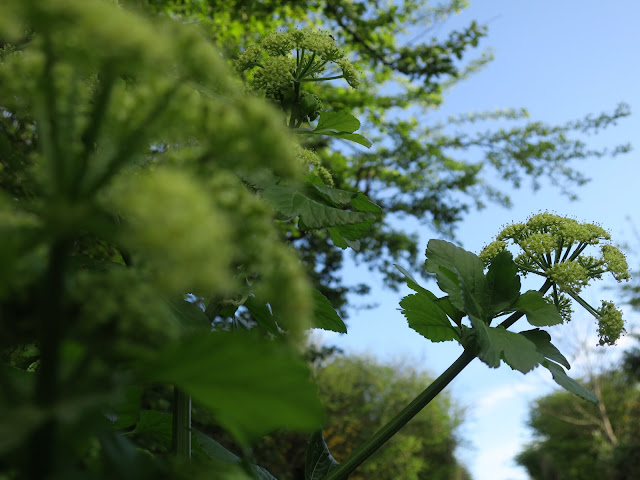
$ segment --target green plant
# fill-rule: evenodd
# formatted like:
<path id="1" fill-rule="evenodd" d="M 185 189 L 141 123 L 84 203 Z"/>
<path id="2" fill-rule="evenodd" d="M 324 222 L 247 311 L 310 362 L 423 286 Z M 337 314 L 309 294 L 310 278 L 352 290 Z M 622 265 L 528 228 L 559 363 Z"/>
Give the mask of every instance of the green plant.
<path id="1" fill-rule="evenodd" d="M 569 366 L 542 330 L 514 333 L 505 330 L 524 314 L 537 327 L 560 322 L 565 293 L 580 302 L 578 292 L 585 282 L 609 270 L 622 279 L 626 272 L 618 251 L 604 248 L 600 259 L 569 255 L 570 239 L 554 226 L 570 223 L 556 217 L 543 225 L 557 242 L 555 260 L 536 249 L 546 281 L 541 290 L 553 289 L 555 306 L 534 292 L 519 293 L 518 264 L 504 251 L 490 257 L 486 275 L 480 258 L 440 240 L 429 243 L 427 266 L 448 296 L 438 299 L 406 275 L 416 293 L 401 304 L 412 326 L 432 341 L 457 340 L 466 350 L 459 360 L 362 449 L 337 467 L 319 431 L 323 415 L 300 350 L 305 330 L 311 326 L 345 333 L 346 327 L 324 294 L 312 287 L 290 243 L 301 232 L 324 230 L 338 248 L 359 250 L 361 241 L 382 212 L 363 192 L 336 188 L 331 172 L 313 152 L 300 146 L 305 140 L 332 137 L 368 146 L 371 142 L 356 132 L 361 124 L 349 112 L 324 110 L 319 81 L 343 79 L 356 86 L 356 71 L 328 33 L 308 30 L 272 34 L 238 60 L 252 91 L 264 94 L 269 102 L 246 93 L 217 50 L 191 26 L 149 18 L 103 0 L 11 0 L 0 5 L 0 189 L 0 358 L 0 467 L 5 478 L 193 478 L 213 470 L 222 478 L 272 477 L 252 462 L 250 444 L 277 428 L 313 432 L 308 452 L 308 479 L 343 478 L 436 395 L 475 356 L 495 367 L 502 360 L 525 373 L 540 364 L 551 370 L 558 382 L 587 399 L 590 393 L 568 378 L 560 365 Z M 242 453 L 239 457 L 190 425 L 191 399 L 234 437 Z M 617 310 L 607 303 L 599 310 L 589 310 L 601 319 L 603 343 L 614 341 L 622 327 Z M 559 271 L 555 264 L 567 263 L 584 257 L 582 267 Z M 605 239 L 596 227 L 580 227 L 591 233 L 589 244 Z M 489 325 L 495 317 L 514 311 L 498 328 Z M 335 65 L 335 72 L 321 76 L 326 65 Z"/>

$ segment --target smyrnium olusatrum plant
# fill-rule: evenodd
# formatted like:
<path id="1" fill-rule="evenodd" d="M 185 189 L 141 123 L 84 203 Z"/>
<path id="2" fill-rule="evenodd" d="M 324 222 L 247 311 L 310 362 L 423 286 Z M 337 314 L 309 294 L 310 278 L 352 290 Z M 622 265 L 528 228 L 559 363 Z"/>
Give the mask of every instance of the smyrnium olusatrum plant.
<path id="1" fill-rule="evenodd" d="M 488 264 L 511 244 L 517 246 L 522 251 L 515 259 L 515 263 L 523 275 L 532 274 L 544 277 L 551 283 L 552 290 L 548 298 L 557 307 L 565 322 L 570 320 L 572 311 L 572 298 L 598 320 L 600 345 L 613 345 L 625 330 L 621 312 L 611 301 L 602 301 L 601 307 L 597 309 L 588 304 L 579 294 L 593 279 L 601 279 L 604 274 L 609 273 L 619 282 L 630 279 L 627 262 L 624 254 L 615 246 L 610 243 L 611 238 L 608 232 L 598 225 L 586 223 L 581 224 L 576 220 L 547 213 L 533 215 L 526 223 L 517 223 L 507 226 L 497 235 L 496 240 L 485 247 L 479 256 Z M 598 252 L 595 257 L 589 253 L 595 248 Z"/>
<path id="2" fill-rule="evenodd" d="M 567 375 L 565 370 L 570 368 L 569 362 L 551 342 L 551 335 L 542 328 L 560 324 L 570 319 L 572 298 L 598 319 L 600 332 L 600 344 L 614 344 L 625 329 L 621 313 L 611 302 L 603 301 L 600 309 L 592 308 L 578 293 L 593 281 L 609 271 L 619 282 L 629 278 L 627 263 L 621 251 L 610 243 L 610 235 L 599 226 L 547 213 L 533 215 L 527 222 L 508 226 L 478 256 L 443 240 L 430 240 L 426 252 L 426 270 L 435 275 L 438 287 L 447 294 L 439 297 L 418 284 L 408 272 L 399 267 L 413 293 L 403 298 L 400 305 L 410 327 L 432 342 L 458 341 L 464 349 L 463 354 L 441 375 L 397 415 L 341 464 L 332 465 L 323 480 L 337 480 L 344 479 L 429 403 L 476 357 L 490 367 L 496 368 L 503 362 L 512 368 L 526 374 L 539 366 L 548 369 L 559 385 L 584 399 L 596 403 L 596 396 Z M 521 293 L 520 275 L 535 274 L 545 279 L 540 288 Z M 516 332 L 508 330 L 524 317 L 532 328 Z M 508 248 L 511 243 L 522 250 L 514 259 Z M 599 248 L 599 256 L 589 256 L 588 247 Z"/>

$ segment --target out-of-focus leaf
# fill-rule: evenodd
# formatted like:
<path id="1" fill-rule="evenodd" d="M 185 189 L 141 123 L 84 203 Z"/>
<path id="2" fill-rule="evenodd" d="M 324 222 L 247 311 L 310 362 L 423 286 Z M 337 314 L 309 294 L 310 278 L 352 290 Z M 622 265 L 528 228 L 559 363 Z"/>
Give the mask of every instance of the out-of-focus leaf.
<path id="1" fill-rule="evenodd" d="M 292 349 L 283 342 L 271 341 L 248 332 L 217 332 L 204 335 L 199 335 L 159 352 L 157 359 L 146 366 L 143 373 L 151 380 L 173 384 L 192 396 L 194 400 L 211 411 L 219 423 L 233 434 L 240 443 L 246 444 L 271 431 L 282 428 L 304 431 L 313 431 L 322 419 L 322 407 L 316 396 L 316 388 L 311 384 L 308 368 L 305 363 Z"/>

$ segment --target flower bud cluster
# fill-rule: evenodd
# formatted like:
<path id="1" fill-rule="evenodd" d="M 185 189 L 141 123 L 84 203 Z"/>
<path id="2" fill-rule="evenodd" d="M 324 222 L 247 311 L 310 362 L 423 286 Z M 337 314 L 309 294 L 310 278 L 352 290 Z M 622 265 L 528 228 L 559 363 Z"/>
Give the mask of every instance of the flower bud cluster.
<path id="1" fill-rule="evenodd" d="M 264 37 L 259 44 L 247 48 L 236 60 L 236 68 L 240 73 L 257 67 L 253 76 L 252 89 L 266 93 L 266 97 L 279 102 L 291 96 L 297 83 L 305 81 L 319 81 L 339 78 L 343 78 L 355 89 L 359 84 L 359 76 L 356 68 L 346 57 L 344 51 L 336 45 L 332 36 L 328 32 L 303 29 L 290 32 L 274 32 Z M 322 78 L 321 75 L 326 72 L 331 65 L 335 73 L 330 73 L 328 77 Z"/>
<path id="2" fill-rule="evenodd" d="M 619 282 L 630 278 L 628 266 L 625 256 L 618 248 L 610 244 L 610 235 L 600 226 L 588 223 L 580 223 L 575 220 L 545 212 L 532 216 L 524 223 L 516 223 L 505 227 L 497 236 L 495 241 L 486 246 L 480 254 L 481 259 L 488 265 L 502 251 L 512 244 L 520 248 L 521 252 L 514 260 L 522 274 L 532 273 L 545 277 L 553 289 L 551 300 L 555 304 L 564 320 L 569 321 L 571 314 L 571 298 L 579 303 L 598 319 L 600 331 L 600 344 L 613 344 L 623 332 L 624 323 L 620 311 L 616 309 L 612 302 L 603 302 L 602 308 L 596 310 L 588 304 L 577 294 L 594 279 L 600 279 L 607 271 Z M 584 250 L 595 245 L 600 245 L 599 255 L 590 255 Z"/>
<path id="3" fill-rule="evenodd" d="M 607 301 L 602 301 L 602 307 L 597 311 L 599 315 L 599 343 L 601 346 L 606 344 L 613 345 L 620 337 L 624 331 L 624 323 L 621 311 L 614 306 L 613 302 Z"/>

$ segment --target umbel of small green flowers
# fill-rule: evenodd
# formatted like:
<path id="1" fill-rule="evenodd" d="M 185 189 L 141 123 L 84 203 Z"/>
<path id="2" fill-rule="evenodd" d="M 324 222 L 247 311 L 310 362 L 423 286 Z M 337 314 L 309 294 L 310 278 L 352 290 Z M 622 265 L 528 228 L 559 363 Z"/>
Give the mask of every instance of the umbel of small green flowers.
<path id="1" fill-rule="evenodd" d="M 357 88 L 359 84 L 359 76 L 355 67 L 346 57 L 345 52 L 337 46 L 329 32 L 302 29 L 289 32 L 274 32 L 266 36 L 256 45 L 248 47 L 236 60 L 236 67 L 239 72 L 253 71 L 250 80 L 253 91 L 263 92 L 265 96 L 279 104 L 286 112 L 291 114 L 290 126 L 297 127 L 303 122 L 315 120 L 322 109 L 322 102 L 316 95 L 302 91 L 301 86 L 304 82 L 318 82 L 344 78 L 351 87 Z"/>
<path id="2" fill-rule="evenodd" d="M 619 282 L 630 278 L 627 261 L 623 253 L 610 243 L 610 234 L 598 225 L 578 221 L 545 212 L 532 216 L 524 223 L 517 223 L 507 226 L 497 235 L 496 240 L 485 247 L 479 256 L 488 264 L 497 254 L 506 249 L 511 244 L 521 248 L 521 253 L 515 257 L 515 262 L 524 276 L 529 273 L 544 277 L 553 287 L 550 298 L 558 308 L 565 321 L 570 320 L 572 299 L 582 306 L 597 319 L 599 326 L 600 345 L 614 344 L 624 331 L 624 323 L 621 312 L 612 302 L 604 301 L 599 309 L 594 309 L 578 293 L 594 279 L 601 279 L 604 274 L 608 272 Z M 591 255 L 588 249 L 598 252 L 596 256 Z"/>

